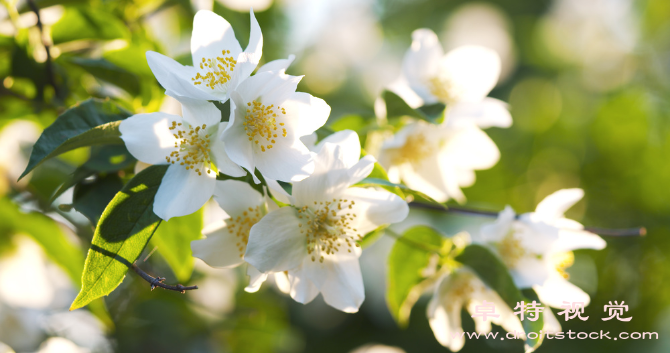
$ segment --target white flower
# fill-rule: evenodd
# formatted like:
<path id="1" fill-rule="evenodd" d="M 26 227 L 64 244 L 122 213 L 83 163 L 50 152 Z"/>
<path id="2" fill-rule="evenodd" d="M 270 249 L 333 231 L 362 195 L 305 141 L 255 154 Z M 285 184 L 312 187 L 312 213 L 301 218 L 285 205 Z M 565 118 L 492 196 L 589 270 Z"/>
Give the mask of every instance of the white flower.
<path id="1" fill-rule="evenodd" d="M 4 194 L 9 185 L 18 185 L 22 187 L 26 186 L 28 182 L 30 174 L 25 178 L 18 182 L 17 181 L 23 172 L 28 162 L 28 157 L 30 154 L 30 150 L 40 135 L 40 129 L 38 125 L 31 121 L 25 120 L 14 120 L 4 126 L 0 132 L 0 148 L 3 152 L 0 156 L 0 194 Z"/>
<path id="2" fill-rule="evenodd" d="M 269 213 L 251 229 L 245 260 L 263 272 L 288 271 L 291 287 L 290 296 L 300 303 L 309 303 L 321 291 L 326 303 L 344 312 L 356 312 L 364 299 L 363 281 L 358 260 L 361 250 L 357 242 L 367 233 L 382 225 L 401 221 L 408 215 L 408 206 L 401 198 L 388 192 L 367 188 L 348 187 L 365 178 L 373 170 L 374 158 L 367 156 L 359 161 L 361 143 L 346 143 L 352 139 L 344 138 L 354 132 L 341 132 L 319 144 L 314 173 L 302 181 L 293 183 L 291 205 Z M 339 144 L 330 143 L 337 140 L 346 142 Z"/>
<path id="3" fill-rule="evenodd" d="M 482 128 L 494 126 L 501 127 L 510 127 L 512 120 L 505 103 L 496 99 L 487 97 L 488 93 L 494 88 L 499 78 L 501 65 L 499 56 L 494 50 L 479 46 L 464 46 L 456 48 L 445 55 L 435 33 L 427 29 L 418 29 L 413 32 L 412 37 L 413 41 L 403 60 L 401 80 L 413 90 L 420 99 L 415 105 L 441 103 L 447 104 L 446 123 L 452 125 L 458 125 L 464 122 L 473 122 Z"/>
<path id="4" fill-rule="evenodd" d="M 206 235 L 205 239 L 191 241 L 191 248 L 194 256 L 199 258 L 212 267 L 221 268 L 229 268 L 236 267 L 245 263 L 243 256 L 247 247 L 251 227 L 258 222 L 270 211 L 278 209 L 277 205 L 252 188 L 249 184 L 234 180 L 216 181 L 216 187 L 214 193 L 214 199 L 225 212 L 228 217 L 206 226 L 202 233 Z M 245 290 L 249 292 L 254 292 L 258 290 L 268 275 L 261 273 L 252 266 L 248 264 L 247 273 L 250 277 L 250 284 Z"/>
<path id="5" fill-rule="evenodd" d="M 406 185 L 412 189 L 422 192 L 440 202 L 453 198 L 460 202 L 464 201 L 465 197 L 460 188 L 470 186 L 475 182 L 475 170 L 491 168 L 498 161 L 500 154 L 494 142 L 480 129 L 472 123 L 464 123 L 457 127 L 451 127 L 426 123 L 422 121 L 416 121 L 404 127 L 390 139 L 383 144 L 379 159 L 381 164 L 387 169 L 390 181 L 398 183 L 402 180 Z"/>
<path id="6" fill-rule="evenodd" d="M 491 323 L 495 323 L 509 332 L 524 332 L 523 328 L 519 319 L 497 293 L 486 286 L 474 273 L 467 269 L 463 268 L 443 277 L 435 288 L 433 297 L 429 303 L 427 310 L 427 314 L 431 328 L 438 342 L 452 351 L 458 351 L 463 347 L 465 340 L 463 329 L 461 323 L 461 311 L 464 306 L 471 315 L 477 314 L 476 307 L 483 305 L 485 301 L 494 305 L 495 313 L 499 317 L 487 316 L 486 320 L 479 316 L 472 318 L 475 322 L 475 328 L 478 333 L 487 333 L 491 331 Z"/>
<path id="7" fill-rule="evenodd" d="M 222 113 L 211 103 L 179 96 L 183 117 L 164 113 L 137 114 L 121 122 L 119 130 L 129 152 L 139 161 L 150 164 L 170 164 L 156 194 L 153 209 L 155 214 L 166 221 L 173 217 L 188 215 L 196 211 L 210 199 L 214 192 L 217 172 L 236 177 L 245 176 L 246 172 L 228 158 L 225 152 L 224 143 L 220 138 L 228 123 L 220 121 Z"/>
<path id="8" fill-rule="evenodd" d="M 261 58 L 263 39 L 259 25 L 252 10 L 250 14 L 250 40 L 246 49 L 243 53 L 230 24 L 223 18 L 210 11 L 200 10 L 195 14 L 191 42 L 191 52 L 194 66 L 183 66 L 174 60 L 156 52 L 148 51 L 146 55 L 148 63 L 157 80 L 166 89 L 166 93 L 176 98 L 182 96 L 202 100 L 216 100 L 224 102 L 229 98 L 231 92 L 238 84 L 251 75 Z"/>
<path id="9" fill-rule="evenodd" d="M 295 92 L 301 77 L 285 75 L 284 71 L 293 58 L 266 64 L 271 67 L 250 77 L 240 84 L 231 94 L 231 110 L 230 123 L 223 135 L 226 145 L 226 151 L 232 160 L 252 173 L 257 168 L 264 178 L 288 182 L 302 180 L 311 174 L 314 169 L 313 155 L 301 141 L 300 137 L 310 134 L 325 124 L 331 109 L 325 101 L 302 92 Z"/>
<path id="10" fill-rule="evenodd" d="M 573 249 L 603 249 L 606 245 L 605 241 L 597 235 L 584 230 L 582 224 L 564 217 L 564 212 L 583 197 L 583 191 L 579 189 L 562 189 L 548 196 L 538 205 L 535 212 L 520 215 L 517 220 L 515 213 L 509 206 L 501 212 L 495 223 L 483 226 L 479 235 L 473 237 L 473 242 L 488 246 L 508 267 L 516 285 L 520 288 L 533 288 L 543 303 L 552 307 L 560 308 L 564 301 L 571 302 L 581 302 L 587 305 L 590 301 L 589 295 L 566 279 L 570 278 L 565 270 L 574 263 Z"/>

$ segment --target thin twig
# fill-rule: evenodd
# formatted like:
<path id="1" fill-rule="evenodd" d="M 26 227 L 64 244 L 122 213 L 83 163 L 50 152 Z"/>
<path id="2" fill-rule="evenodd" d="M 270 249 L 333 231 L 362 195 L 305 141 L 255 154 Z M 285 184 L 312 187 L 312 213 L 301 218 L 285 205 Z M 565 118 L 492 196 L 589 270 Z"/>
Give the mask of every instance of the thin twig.
<path id="1" fill-rule="evenodd" d="M 56 97 L 59 97 L 58 92 L 59 91 L 56 83 L 55 74 L 53 66 L 49 42 L 46 39 L 44 35 L 43 25 L 40 17 L 39 8 L 36 4 L 34 0 L 28 0 L 28 4 L 32 11 L 36 14 L 37 20 L 37 25 L 40 32 L 40 36 L 44 47 L 46 52 L 46 70 L 48 83 L 53 87 L 54 91 Z"/>
<path id="2" fill-rule="evenodd" d="M 168 290 L 175 291 L 179 292 L 183 294 L 188 290 L 194 290 L 199 288 L 196 285 L 192 286 L 184 286 L 180 284 L 176 285 L 169 285 L 162 283 L 167 278 L 159 277 L 154 277 L 148 274 L 142 270 L 134 263 L 130 266 L 137 274 L 145 280 L 150 283 L 152 292 L 156 287 L 159 287 Z"/>
<path id="3" fill-rule="evenodd" d="M 498 212 L 483 210 L 466 208 L 458 206 L 448 206 L 448 210 L 439 206 L 416 202 L 412 202 L 408 205 L 412 207 L 426 209 L 448 213 L 457 213 L 475 216 L 492 217 L 498 217 Z M 645 236 L 647 232 L 645 227 L 622 229 L 610 229 L 594 227 L 585 227 L 585 230 L 603 236 L 620 237 L 641 236 Z"/>

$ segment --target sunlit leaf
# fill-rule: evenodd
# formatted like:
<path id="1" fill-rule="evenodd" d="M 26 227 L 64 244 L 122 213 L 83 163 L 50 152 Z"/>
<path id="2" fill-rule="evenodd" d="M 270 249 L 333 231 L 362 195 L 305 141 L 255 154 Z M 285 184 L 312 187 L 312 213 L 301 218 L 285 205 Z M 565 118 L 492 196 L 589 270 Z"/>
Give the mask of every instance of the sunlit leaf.
<path id="1" fill-rule="evenodd" d="M 87 6 L 80 7 L 67 7 L 63 16 L 58 22 L 53 25 L 51 31 L 54 45 L 75 40 L 90 39 L 94 39 L 107 40 L 129 38 L 130 34 L 128 28 L 120 19 L 105 12 L 93 9 Z"/>
<path id="2" fill-rule="evenodd" d="M 164 222 L 151 239 L 151 244 L 158 247 L 158 251 L 170 266 L 173 272 L 179 281 L 184 282 L 189 280 L 193 271 L 194 261 L 192 254 L 190 245 L 191 241 L 196 240 L 201 238 L 201 231 L 203 227 L 203 215 L 201 210 L 192 214 L 186 216 L 171 218 L 168 222 Z"/>
<path id="3" fill-rule="evenodd" d="M 109 204 L 103 213 L 96 229 L 88 255 L 86 259 L 82 277 L 82 289 L 71 306 L 70 310 L 80 308 L 88 304 L 92 300 L 109 294 L 120 284 L 129 268 L 140 255 L 161 221 L 153 212 L 153 203 L 155 195 L 168 166 L 150 166 L 131 179 Z"/>
<path id="4" fill-rule="evenodd" d="M 99 176 L 90 181 L 82 181 L 75 186 L 73 196 L 73 203 L 74 209 L 81 213 L 88 218 L 93 225 L 96 225 L 107 205 L 123 187 L 123 183 L 120 177 L 116 174 L 109 174 L 104 176 Z"/>
<path id="5" fill-rule="evenodd" d="M 127 118 L 130 114 L 109 101 L 103 101 L 95 99 L 89 99 L 79 104 L 74 106 L 59 116 L 54 123 L 44 130 L 42 134 L 33 147 L 29 162 L 21 177 L 22 178 L 40 164 L 46 160 L 80 147 L 104 144 L 121 144 L 120 133 L 118 129 L 119 121 Z"/>
<path id="6" fill-rule="evenodd" d="M 97 78 L 112 84 L 126 91 L 132 96 L 137 96 L 140 92 L 140 80 L 136 75 L 121 68 L 104 59 L 93 59 L 76 57 L 68 58 L 69 62 L 78 66 Z"/>
<path id="7" fill-rule="evenodd" d="M 438 232 L 428 226 L 417 226 L 407 230 L 396 242 L 389 255 L 388 262 L 387 304 L 391 313 L 401 327 L 405 327 L 408 323 L 411 309 L 425 289 L 421 284 L 428 278 L 424 272 L 431 265 L 431 257 L 440 256 L 436 253 L 441 249 L 444 239 Z"/>

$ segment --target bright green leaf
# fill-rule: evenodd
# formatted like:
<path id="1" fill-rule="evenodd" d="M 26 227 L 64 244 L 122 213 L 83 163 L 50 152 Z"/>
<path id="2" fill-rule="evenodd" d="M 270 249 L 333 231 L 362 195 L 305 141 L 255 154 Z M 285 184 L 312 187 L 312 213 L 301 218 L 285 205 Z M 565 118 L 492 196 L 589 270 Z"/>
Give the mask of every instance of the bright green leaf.
<path id="1" fill-rule="evenodd" d="M 482 246 L 476 244 L 467 246 L 462 253 L 457 256 L 456 260 L 471 268 L 482 280 L 488 286 L 497 292 L 510 308 L 514 309 L 517 304 L 523 301 L 527 303 L 531 302 L 516 286 L 507 268 L 498 257 Z M 526 332 L 539 332 L 543 326 L 543 319 L 540 318 L 536 321 L 524 320 L 522 323 Z M 537 349 L 541 343 L 541 337 L 533 340 L 527 340 L 526 344 Z M 540 301 L 535 298 L 536 301 Z"/>
<path id="2" fill-rule="evenodd" d="M 28 165 L 20 178 L 22 178 L 40 164 L 46 160 L 80 147 L 105 144 L 116 144 L 123 143 L 118 129 L 119 121 L 128 118 L 131 114 L 123 110 L 110 101 L 103 101 L 95 99 L 88 99 L 82 103 L 74 106 L 60 115 L 52 125 L 45 129 L 33 148 Z"/>
<path id="3" fill-rule="evenodd" d="M 136 75 L 121 68 L 104 59 L 93 59 L 77 57 L 72 57 L 68 59 L 68 61 L 80 67 L 95 77 L 112 84 L 126 91 L 132 96 L 137 96 L 140 92 L 140 80 Z"/>
<path id="4" fill-rule="evenodd" d="M 435 104 L 422 107 L 418 109 L 411 108 L 401 97 L 390 91 L 386 90 L 381 94 L 386 104 L 387 119 L 397 118 L 406 116 L 427 121 L 433 123 L 438 123 L 443 116 L 445 108 L 444 104 Z"/>
<path id="5" fill-rule="evenodd" d="M 109 204 L 103 213 L 94 235 L 91 246 L 86 259 L 82 279 L 82 289 L 71 306 L 70 310 L 80 308 L 88 304 L 92 300 L 109 294 L 121 283 L 129 267 L 135 262 L 158 227 L 161 219 L 153 213 L 153 200 L 164 175 L 167 170 L 167 166 L 151 166 L 141 172 L 128 182 Z"/>
<path id="6" fill-rule="evenodd" d="M 407 230 L 396 242 L 388 258 L 388 274 L 387 303 L 393 316 L 401 327 L 405 327 L 408 323 L 411 309 L 422 293 L 424 288 L 421 284 L 427 279 L 423 272 L 430 265 L 431 257 L 436 256 L 442 246 L 444 239 L 438 232 L 428 226 L 417 226 Z"/>
<path id="7" fill-rule="evenodd" d="M 108 40 L 129 38 L 130 34 L 128 29 L 122 21 L 106 12 L 92 9 L 87 6 L 80 7 L 71 7 L 67 8 L 62 18 L 52 26 L 51 32 L 54 45 L 75 40 L 90 39 Z"/>
<path id="8" fill-rule="evenodd" d="M 163 223 L 151 240 L 151 244 L 158 247 L 159 252 L 170 266 L 173 272 L 179 281 L 185 282 L 190 279 L 194 265 L 194 260 L 190 246 L 190 242 L 201 238 L 201 231 L 203 227 L 203 215 L 201 210 L 197 212 L 186 216 L 172 218 L 167 222 Z"/>
<path id="9" fill-rule="evenodd" d="M 86 216 L 93 225 L 96 225 L 106 207 L 123 187 L 123 183 L 120 177 L 116 174 L 110 174 L 103 176 L 97 176 L 93 181 L 82 181 L 75 186 L 73 196 L 73 205 L 76 210 Z"/>

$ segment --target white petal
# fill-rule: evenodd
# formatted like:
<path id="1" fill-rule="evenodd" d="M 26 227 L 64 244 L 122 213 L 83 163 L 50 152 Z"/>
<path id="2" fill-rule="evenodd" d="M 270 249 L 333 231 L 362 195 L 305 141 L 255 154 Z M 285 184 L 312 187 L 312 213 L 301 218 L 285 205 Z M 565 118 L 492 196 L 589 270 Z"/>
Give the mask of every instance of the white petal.
<path id="1" fill-rule="evenodd" d="M 287 130 L 294 133 L 298 137 L 309 135 L 325 124 L 329 116 L 331 109 L 329 105 L 322 99 L 314 97 L 307 93 L 301 92 L 294 92 L 280 105 L 286 109 L 287 114 L 286 118 L 287 124 Z M 360 157 L 360 142 L 358 142 L 359 152 L 355 159 Z"/>
<path id="2" fill-rule="evenodd" d="M 444 176 L 442 170 L 447 168 L 440 168 L 437 162 L 425 164 L 428 167 L 439 171 L 435 173 L 427 173 L 422 169 L 416 172 L 410 164 L 404 164 L 398 167 L 397 168 L 400 179 L 410 188 L 425 194 L 430 197 L 439 202 L 446 202 L 450 196 L 458 200 L 462 195 L 459 188 L 458 191 L 451 189 L 447 193 L 446 176 Z M 390 167 L 388 171 L 393 171 Z M 390 179 L 392 174 L 388 175 Z M 431 178 L 429 180 L 425 178 Z"/>
<path id="3" fill-rule="evenodd" d="M 272 195 L 276 200 L 282 203 L 287 204 L 291 204 L 290 196 L 276 180 L 265 178 L 266 183 L 269 188 Z"/>
<path id="4" fill-rule="evenodd" d="M 304 179 L 314 172 L 314 168 L 313 155 L 299 139 L 295 139 L 292 141 L 282 138 L 277 138 L 271 149 L 267 149 L 263 152 L 254 145 L 255 153 L 254 160 L 257 168 L 265 178 L 265 176 L 271 179 L 284 181 L 286 182 L 299 181 Z"/>
<path id="5" fill-rule="evenodd" d="M 262 273 L 255 268 L 251 265 L 248 265 L 247 270 L 247 274 L 250 278 L 249 285 L 245 287 L 245 291 L 249 293 L 254 293 L 258 291 L 263 283 L 267 280 L 268 274 L 266 273 Z"/>
<path id="6" fill-rule="evenodd" d="M 303 304 L 306 304 L 312 301 L 319 293 L 319 289 L 308 279 L 303 266 L 300 266 L 289 272 L 288 279 L 290 286 L 289 292 L 291 297 L 296 301 Z"/>
<path id="7" fill-rule="evenodd" d="M 147 51 L 146 56 L 148 64 L 156 78 L 164 89 L 166 89 L 168 95 L 175 97 L 182 96 L 204 100 L 219 100 L 216 96 L 199 89 L 193 84 L 191 79 L 196 76 L 197 71 L 194 67 L 182 65 L 170 58 L 161 54 L 151 51 Z"/>
<path id="8" fill-rule="evenodd" d="M 280 59 L 271 61 L 265 64 L 258 69 L 257 73 L 268 71 L 283 71 L 287 70 L 294 60 L 296 56 L 292 55 L 288 55 L 290 56 L 286 59 Z"/>
<path id="9" fill-rule="evenodd" d="M 500 157 L 500 152 L 495 144 L 486 133 L 473 124 L 469 126 L 456 129 L 448 129 L 446 142 L 440 152 L 440 159 L 457 169 L 466 170 L 478 170 L 490 168 L 496 164 Z"/>
<path id="10" fill-rule="evenodd" d="M 155 197 L 153 209 L 155 214 L 166 221 L 173 217 L 177 217 L 187 215 L 197 211 L 210 199 L 213 194 L 215 185 L 215 181 L 214 177 L 204 173 L 200 176 L 195 172 L 178 165 L 171 165 L 168 169 L 160 185 Z"/>
<path id="11" fill-rule="evenodd" d="M 244 262 L 242 256 L 243 254 L 235 244 L 240 242 L 240 238 L 234 232 L 230 233 L 224 222 L 222 227 L 206 232 L 206 239 L 195 240 L 191 242 L 191 249 L 194 257 L 199 258 L 212 267 L 221 268 L 229 268 L 238 266 Z"/>
<path id="12" fill-rule="evenodd" d="M 300 137 L 300 139 L 310 151 L 314 151 L 314 149 L 316 146 L 317 141 L 318 137 L 315 131 L 314 133 Z"/>
<path id="13" fill-rule="evenodd" d="M 563 189 L 557 191 L 543 199 L 538 205 L 535 212 L 537 216 L 546 221 L 562 218 L 565 212 L 576 203 L 583 198 L 584 194 L 583 190 L 578 188 L 574 188 L 572 189 Z"/>
<path id="14" fill-rule="evenodd" d="M 437 102 L 437 98 L 432 94 L 430 88 L 426 85 L 430 79 L 437 74 L 440 61 L 443 55 L 443 50 L 435 33 L 428 29 L 417 29 L 412 34 L 412 44 L 404 56 L 402 67 L 403 75 L 411 89 L 423 100 L 425 104 L 429 104 Z"/>
<path id="15" fill-rule="evenodd" d="M 347 171 L 344 167 L 343 160 L 341 156 L 341 150 L 339 146 L 328 143 L 326 143 L 316 157 L 315 160 L 314 172 L 307 178 L 298 182 L 293 183 L 292 194 L 296 201 L 296 205 L 302 206 L 311 204 L 314 201 L 322 201 L 334 197 L 347 187 L 350 178 Z"/>
<path id="16" fill-rule="evenodd" d="M 530 288 L 536 285 L 542 284 L 550 275 L 545 264 L 542 260 L 535 258 L 525 257 L 517 261 L 514 268 L 510 269 L 510 273 L 513 278 L 515 283 L 518 288 Z"/>
<path id="17" fill-rule="evenodd" d="M 447 311 L 444 305 L 437 305 L 434 311 L 428 315 L 430 326 L 438 342 L 445 347 L 449 348 L 453 353 L 461 350 L 465 342 L 465 338 L 463 336 L 463 330 L 461 324 L 461 305 L 454 306 L 450 305 L 451 310 Z"/>
<path id="18" fill-rule="evenodd" d="M 560 308 L 563 302 L 566 301 L 571 303 L 576 302 L 583 302 L 586 307 L 590 302 L 590 296 L 578 287 L 568 281 L 558 274 L 554 274 L 547 279 L 542 285 L 534 285 L 533 288 L 537 294 L 541 302 L 549 306 L 556 308 Z"/>
<path id="19" fill-rule="evenodd" d="M 329 143 L 340 146 L 340 149 L 345 168 L 350 168 L 359 162 L 361 151 L 359 136 L 355 131 L 349 130 L 343 130 L 334 133 L 328 136 L 321 141 L 311 150 L 316 153 L 319 153 L 325 143 Z"/>
<path id="20" fill-rule="evenodd" d="M 240 83 L 236 90 L 240 95 L 244 103 L 253 101 L 259 98 L 262 103 L 267 106 L 274 104 L 275 106 L 282 105 L 295 91 L 299 82 L 302 77 L 286 75 L 280 72 L 260 72 Z M 243 109 L 246 109 L 246 105 L 242 104 Z"/>
<path id="21" fill-rule="evenodd" d="M 585 231 L 561 230 L 559 232 L 558 240 L 552 244 L 552 251 L 560 252 L 569 251 L 580 249 L 590 249 L 601 250 L 605 248 L 607 244 L 601 237 L 595 234 Z"/>
<path id="22" fill-rule="evenodd" d="M 237 92 L 233 91 L 230 98 L 231 109 L 234 114 L 231 114 L 231 120 L 223 133 L 222 139 L 225 141 L 225 151 L 228 156 L 233 162 L 246 169 L 253 174 L 255 170 L 254 156 L 251 144 L 242 124 L 244 123 L 244 114 L 243 110 L 236 107 L 244 107 L 245 103 Z"/>
<path id="23" fill-rule="evenodd" d="M 503 211 L 499 212 L 498 217 L 494 223 L 487 224 L 482 226 L 480 233 L 473 236 L 473 240 L 479 244 L 500 242 L 505 235 L 509 232 L 515 219 L 516 215 L 511 206 L 506 206 Z"/>
<path id="24" fill-rule="evenodd" d="M 453 95 L 457 96 L 459 101 L 479 101 L 485 98 L 497 83 L 500 74 L 501 62 L 497 52 L 487 48 L 479 46 L 468 45 L 457 48 L 451 51 L 441 60 L 440 64 L 439 73 L 440 77 L 450 83 L 449 89 Z"/>
<path id="25" fill-rule="evenodd" d="M 387 191 L 382 191 L 369 188 L 361 188 L 353 187 L 345 190 L 342 194 L 342 198 L 347 199 L 354 200 L 355 204 L 352 210 L 357 216 L 353 223 L 357 226 L 351 228 L 356 228 L 360 234 L 364 234 L 373 230 L 382 225 L 401 222 L 406 218 L 409 212 L 409 208 L 406 202 L 398 196 Z"/>
<path id="26" fill-rule="evenodd" d="M 120 123 L 119 129 L 121 137 L 130 153 L 138 160 L 150 164 L 167 164 L 166 157 L 175 150 L 174 145 L 175 139 L 169 128 L 172 121 L 181 122 L 182 118 L 178 116 L 162 113 L 150 113 L 133 115 Z"/>
<path id="27" fill-rule="evenodd" d="M 250 12 L 250 35 L 248 45 L 244 52 L 237 56 L 237 63 L 235 67 L 234 74 L 235 75 L 234 80 L 233 87 L 235 87 L 241 82 L 250 76 L 260 61 L 262 54 L 263 39 L 261 30 L 257 20 L 252 9 Z"/>
<path id="28" fill-rule="evenodd" d="M 496 99 L 487 97 L 480 101 L 471 102 L 469 101 L 462 101 L 450 106 L 447 110 L 446 123 L 451 126 L 458 126 L 463 123 L 474 123 L 478 126 L 483 129 L 491 127 L 495 127 L 506 128 L 512 126 L 512 117 L 508 109 L 508 104 Z"/>
<path id="29" fill-rule="evenodd" d="M 275 283 L 280 292 L 284 293 L 285 294 L 289 294 L 291 291 L 291 283 L 289 279 L 289 276 L 284 272 L 276 272 L 275 274 L 274 272 L 274 277 Z M 316 290 L 316 294 L 314 295 L 315 297 L 318 293 L 318 289 L 314 288 Z"/>
<path id="30" fill-rule="evenodd" d="M 364 290 L 363 281 L 358 258 L 355 253 L 338 253 L 336 254 L 326 255 L 323 262 L 307 260 L 302 265 L 311 267 L 308 272 L 309 280 L 319 288 L 326 303 L 335 308 L 344 312 L 351 313 L 357 312 L 365 297 Z"/>
<path id="31" fill-rule="evenodd" d="M 216 126 L 221 120 L 221 112 L 214 104 L 207 101 L 185 97 L 174 97 L 182 104 L 182 115 L 184 120 L 194 127 L 203 125 L 204 124 L 210 127 Z"/>
<path id="32" fill-rule="evenodd" d="M 300 224 L 295 211 L 292 207 L 284 207 L 269 213 L 251 228 L 249 239 L 245 256 L 245 260 L 262 272 L 274 272 L 290 270 L 300 265 L 303 259 L 307 255 L 306 240 L 304 235 L 300 234 L 298 225 Z"/>
<path id="33" fill-rule="evenodd" d="M 350 177 L 349 184 L 351 185 L 355 184 L 359 182 L 366 177 L 373 171 L 376 160 L 372 155 L 367 155 L 361 159 L 347 171 Z"/>
<path id="34" fill-rule="evenodd" d="M 254 189 L 247 183 L 235 180 L 217 180 L 214 192 L 214 199 L 226 213 L 232 217 L 242 216 L 244 212 L 248 212 L 249 208 L 255 209 L 255 208 L 264 204 L 264 200 L 263 195 Z"/>
<path id="35" fill-rule="evenodd" d="M 211 153 L 212 163 L 215 165 L 219 172 L 234 177 L 240 177 L 244 176 L 248 173 L 230 159 L 230 158 L 226 152 L 226 144 L 219 138 L 215 137 L 211 142 L 210 153 Z M 220 123 L 218 136 L 221 136 L 226 126 L 225 123 Z"/>
<path id="36" fill-rule="evenodd" d="M 547 308 L 543 312 L 544 325 L 543 326 L 543 331 L 550 333 L 557 333 L 562 331 L 561 326 L 558 320 L 554 314 L 553 315 L 553 311 Z"/>
<path id="37" fill-rule="evenodd" d="M 195 14 L 193 25 L 193 30 L 191 38 L 191 52 L 194 65 L 202 62 L 202 59 L 212 59 L 222 56 L 222 51 L 227 50 L 231 50 L 230 56 L 237 58 L 242 51 L 230 23 L 220 16 L 210 11 L 204 10 L 200 10 Z"/>

